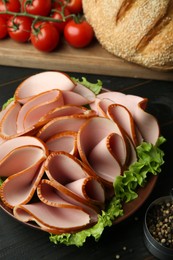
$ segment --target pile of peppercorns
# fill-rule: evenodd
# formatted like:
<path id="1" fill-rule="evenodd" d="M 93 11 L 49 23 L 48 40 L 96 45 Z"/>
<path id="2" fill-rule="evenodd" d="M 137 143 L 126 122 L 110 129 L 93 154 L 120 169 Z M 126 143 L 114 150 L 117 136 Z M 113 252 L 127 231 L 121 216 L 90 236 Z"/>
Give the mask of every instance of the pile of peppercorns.
<path id="1" fill-rule="evenodd" d="M 173 201 L 170 201 L 166 202 L 162 202 L 154 205 L 149 209 L 146 220 L 147 221 L 147 225 L 150 232 L 154 239 L 160 243 L 162 245 L 169 248 L 173 249 Z"/>

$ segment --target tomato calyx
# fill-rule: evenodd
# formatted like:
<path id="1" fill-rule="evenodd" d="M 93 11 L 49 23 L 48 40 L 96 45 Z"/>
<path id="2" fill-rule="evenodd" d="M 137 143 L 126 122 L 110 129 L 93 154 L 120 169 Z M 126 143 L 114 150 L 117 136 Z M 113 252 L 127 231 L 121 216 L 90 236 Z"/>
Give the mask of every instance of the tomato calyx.
<path id="1" fill-rule="evenodd" d="M 39 19 L 35 19 L 32 24 L 31 26 L 32 34 L 36 36 L 37 37 L 41 32 L 42 25 L 41 21 Z M 40 21 L 40 24 L 37 23 L 39 23 Z M 36 25 L 37 24 L 37 27 Z"/>
<path id="2" fill-rule="evenodd" d="M 28 4 L 29 5 L 33 4 L 33 0 L 28 0 L 24 3 L 27 5 Z"/>
<path id="3" fill-rule="evenodd" d="M 32 5 L 33 1 L 34 0 L 26 0 L 26 2 L 24 4 L 24 12 L 26 12 L 26 6 L 28 5 Z"/>
<path id="4" fill-rule="evenodd" d="M 79 24 L 86 20 L 84 16 L 85 15 L 77 14 L 75 15 L 73 15 L 73 19 L 76 24 Z"/>
<path id="5" fill-rule="evenodd" d="M 6 7 L 6 4 L 10 1 L 8 0 L 2 0 L 2 1 Z"/>
<path id="6" fill-rule="evenodd" d="M 12 20 L 12 26 L 7 26 L 10 28 L 14 30 L 12 31 L 16 31 L 19 30 L 19 26 L 21 26 L 19 24 L 15 22 L 15 17 L 17 16 L 14 16 Z"/>
<path id="7" fill-rule="evenodd" d="M 32 5 L 33 4 L 33 0 L 26 0 L 25 5 Z"/>

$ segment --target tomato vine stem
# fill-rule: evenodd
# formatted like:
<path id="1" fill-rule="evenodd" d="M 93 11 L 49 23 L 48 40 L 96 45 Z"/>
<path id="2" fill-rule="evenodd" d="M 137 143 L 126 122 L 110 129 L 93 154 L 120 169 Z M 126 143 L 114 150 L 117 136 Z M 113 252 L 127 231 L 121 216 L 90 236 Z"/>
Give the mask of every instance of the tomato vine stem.
<path id="1" fill-rule="evenodd" d="M 32 18 L 35 20 L 43 21 L 58 22 L 63 22 L 68 19 L 70 18 L 74 19 L 75 15 L 73 14 L 71 14 L 67 16 L 64 15 L 62 11 L 62 13 L 60 12 L 62 16 L 62 19 L 56 19 L 51 17 L 45 16 L 35 15 L 25 12 L 14 12 L 6 10 L 7 11 L 0 11 L 0 14 L 7 14 L 15 16 L 24 16 Z"/>

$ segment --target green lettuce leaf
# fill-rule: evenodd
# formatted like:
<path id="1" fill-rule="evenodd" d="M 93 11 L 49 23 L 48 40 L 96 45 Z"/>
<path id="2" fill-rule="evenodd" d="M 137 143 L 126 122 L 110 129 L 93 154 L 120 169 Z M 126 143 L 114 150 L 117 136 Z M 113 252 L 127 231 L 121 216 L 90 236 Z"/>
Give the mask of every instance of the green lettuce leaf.
<path id="1" fill-rule="evenodd" d="M 101 80 L 97 80 L 97 83 L 93 83 L 89 82 L 85 77 L 80 78 L 83 80 L 80 80 L 76 78 L 72 77 L 72 81 L 73 79 L 74 81 L 83 85 L 88 88 L 94 93 L 95 93 L 95 95 L 99 94 L 101 92 L 102 86 L 103 85 Z"/>
<path id="2" fill-rule="evenodd" d="M 138 161 L 131 165 L 128 170 L 125 171 L 122 176 L 118 176 L 115 181 L 114 184 L 114 188 L 117 199 L 118 198 L 126 202 L 128 202 L 134 199 L 138 196 L 136 192 L 135 191 L 138 186 L 144 186 L 146 182 L 147 176 L 150 173 L 154 175 L 156 175 L 161 172 L 161 166 L 164 162 L 163 157 L 164 157 L 164 153 L 159 147 L 161 144 L 165 142 L 165 138 L 160 136 L 155 146 L 151 144 L 144 142 L 139 146 L 135 149 L 137 149 L 137 153 Z"/>
<path id="3" fill-rule="evenodd" d="M 0 187 L 2 185 L 3 181 L 3 180 L 0 176 Z"/>
<path id="4" fill-rule="evenodd" d="M 139 146 L 137 147 L 137 151 L 138 161 L 131 165 L 128 170 L 124 172 L 123 176 L 118 176 L 115 181 L 114 184 L 115 195 L 110 202 L 105 211 L 102 211 L 102 214 L 98 216 L 98 222 L 92 227 L 73 234 L 66 233 L 59 235 L 50 234 L 50 241 L 56 244 L 75 245 L 79 247 L 83 245 L 88 237 L 93 237 L 97 241 L 98 241 L 106 227 L 110 227 L 116 218 L 123 215 L 123 208 L 122 206 L 124 202 L 128 203 L 138 197 L 138 195 L 136 191 L 137 187 L 146 185 L 148 173 L 156 175 L 161 172 L 161 166 L 164 162 L 163 158 L 165 153 L 158 147 L 166 141 L 164 137 L 159 137 L 158 142 L 154 145 L 144 142 Z"/>
<path id="5" fill-rule="evenodd" d="M 9 99 L 3 104 L 2 109 L 2 110 L 6 108 L 14 99 L 14 97 L 13 97 Z"/>
<path id="6" fill-rule="evenodd" d="M 60 244 L 59 243 L 67 245 L 67 246 L 71 245 L 75 245 L 78 247 L 82 246 L 86 241 L 87 237 L 93 237 L 97 242 L 101 236 L 103 232 L 105 227 L 110 227 L 112 224 L 112 222 L 116 217 L 124 215 L 123 214 L 122 206 L 120 201 L 114 197 L 108 207 L 106 212 L 102 210 L 102 214 L 98 216 L 98 222 L 92 227 L 78 232 L 73 234 L 67 233 L 59 235 L 55 235 L 51 234 L 50 237 L 50 241 L 56 244 Z"/>

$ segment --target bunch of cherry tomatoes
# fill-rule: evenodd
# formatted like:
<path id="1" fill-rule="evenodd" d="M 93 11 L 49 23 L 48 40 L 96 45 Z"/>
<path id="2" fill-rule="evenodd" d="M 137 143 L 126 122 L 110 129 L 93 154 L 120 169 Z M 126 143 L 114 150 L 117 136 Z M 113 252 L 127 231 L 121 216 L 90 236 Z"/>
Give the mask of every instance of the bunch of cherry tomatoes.
<path id="1" fill-rule="evenodd" d="M 82 0 L 0 0 L 0 39 L 5 39 L 3 38 L 9 37 L 15 41 L 23 43 L 27 42 L 31 42 L 35 48 L 41 51 L 48 52 L 52 51 L 57 48 L 60 43 L 62 38 L 64 38 L 68 44 L 76 48 L 82 48 L 88 46 L 94 38 L 94 32 L 92 28 L 89 24 L 84 18 L 82 10 Z"/>

